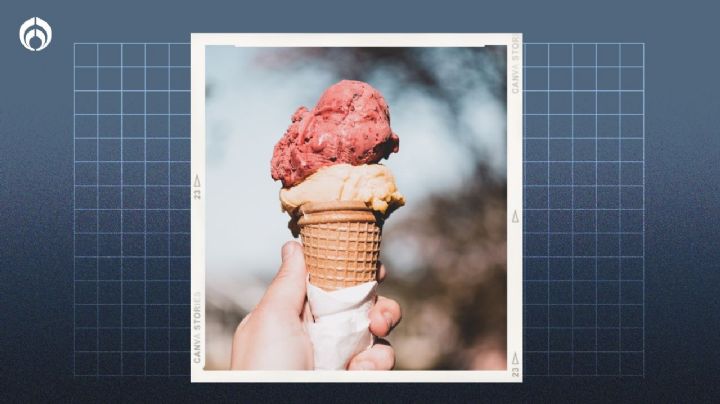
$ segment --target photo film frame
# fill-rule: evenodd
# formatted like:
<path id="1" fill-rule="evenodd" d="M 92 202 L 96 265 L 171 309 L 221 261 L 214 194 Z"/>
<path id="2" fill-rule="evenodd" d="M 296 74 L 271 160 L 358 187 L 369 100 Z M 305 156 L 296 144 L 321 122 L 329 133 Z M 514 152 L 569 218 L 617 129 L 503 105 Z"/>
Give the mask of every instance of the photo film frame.
<path id="1" fill-rule="evenodd" d="M 191 311 L 190 340 L 191 382 L 523 382 L 522 271 L 522 225 L 522 165 L 523 45 L 522 34 L 514 33 L 487 34 L 242 34 L 191 34 L 191 263 Z M 349 371 L 213 371 L 205 370 L 205 201 L 204 187 L 206 175 L 205 64 L 205 47 L 218 45 L 245 47 L 479 47 L 494 45 L 507 46 L 507 205 L 507 370 Z"/>

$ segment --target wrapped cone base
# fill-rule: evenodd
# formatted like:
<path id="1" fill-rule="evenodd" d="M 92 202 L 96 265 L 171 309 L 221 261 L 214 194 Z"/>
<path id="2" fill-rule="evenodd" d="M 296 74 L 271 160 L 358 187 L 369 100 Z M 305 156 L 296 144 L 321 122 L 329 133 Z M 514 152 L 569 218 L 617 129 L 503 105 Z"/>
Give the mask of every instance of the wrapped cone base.
<path id="1" fill-rule="evenodd" d="M 304 250 L 305 261 L 309 274 L 309 283 L 326 290 L 334 290 L 349 287 L 376 280 L 382 229 L 382 221 L 362 202 L 349 202 L 335 201 L 330 202 L 307 203 L 300 207 L 301 216 L 298 222 Z"/>

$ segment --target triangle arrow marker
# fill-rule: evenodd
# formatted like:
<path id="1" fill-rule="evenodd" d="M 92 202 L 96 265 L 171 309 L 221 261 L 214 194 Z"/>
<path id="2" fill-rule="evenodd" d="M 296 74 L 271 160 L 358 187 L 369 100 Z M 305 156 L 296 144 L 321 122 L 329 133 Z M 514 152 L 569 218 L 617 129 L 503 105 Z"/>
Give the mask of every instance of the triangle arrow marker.
<path id="1" fill-rule="evenodd" d="M 519 223 L 519 219 L 518 217 L 517 210 L 515 210 L 512 217 L 512 223 Z"/>
<path id="2" fill-rule="evenodd" d="M 195 181 L 194 179 L 193 187 L 198 187 L 202 186 L 200 184 L 199 175 L 196 174 Z"/>
<path id="3" fill-rule="evenodd" d="M 513 359 L 512 360 L 512 364 L 514 365 L 518 365 L 519 363 L 518 356 L 517 358 L 517 353 L 514 353 Z"/>

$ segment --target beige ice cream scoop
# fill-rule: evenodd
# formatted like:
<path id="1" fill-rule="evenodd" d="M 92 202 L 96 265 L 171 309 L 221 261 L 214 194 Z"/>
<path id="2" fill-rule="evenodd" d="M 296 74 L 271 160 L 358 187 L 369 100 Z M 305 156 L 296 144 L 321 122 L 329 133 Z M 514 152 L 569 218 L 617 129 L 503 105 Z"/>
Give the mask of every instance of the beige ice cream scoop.
<path id="1" fill-rule="evenodd" d="M 382 217 L 387 217 L 391 212 L 405 203 L 404 197 L 397 189 L 394 177 L 388 168 L 380 164 L 375 164 L 354 166 L 349 164 L 339 164 L 322 168 L 297 185 L 291 188 L 282 188 L 280 192 L 280 198 L 283 210 L 294 216 L 298 213 L 298 209 L 301 205 L 310 202 L 345 201 L 355 201 L 362 202 Z"/>

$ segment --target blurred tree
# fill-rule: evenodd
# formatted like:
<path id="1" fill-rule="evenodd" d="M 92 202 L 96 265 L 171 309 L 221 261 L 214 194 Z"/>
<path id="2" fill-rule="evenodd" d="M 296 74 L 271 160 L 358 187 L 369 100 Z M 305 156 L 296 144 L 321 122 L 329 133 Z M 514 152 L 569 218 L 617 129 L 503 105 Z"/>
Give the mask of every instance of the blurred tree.
<path id="1" fill-rule="evenodd" d="M 472 181 L 454 193 L 434 196 L 423 202 L 418 213 L 396 224 L 385 234 L 386 238 L 395 240 L 393 245 L 419 246 L 413 252 L 419 265 L 411 279 L 389 277 L 383 287 L 391 297 L 401 296 L 405 307 L 411 307 L 419 301 L 432 302 L 439 307 L 431 325 L 445 322 L 436 316 L 449 316 L 452 320 L 446 333 L 439 334 L 434 330 L 409 326 L 407 330 L 398 329 L 399 346 L 404 338 L 429 339 L 428 345 L 439 347 L 453 346 L 450 350 L 443 348 L 430 367 L 445 369 L 469 369 L 490 351 L 501 351 L 502 364 L 495 361 L 493 366 L 504 368 L 506 338 L 506 185 L 491 175 L 485 167 L 479 165 Z M 382 257 L 392 269 L 393 254 Z M 416 320 L 409 315 L 404 317 L 410 324 Z"/>

